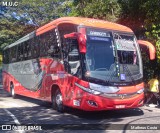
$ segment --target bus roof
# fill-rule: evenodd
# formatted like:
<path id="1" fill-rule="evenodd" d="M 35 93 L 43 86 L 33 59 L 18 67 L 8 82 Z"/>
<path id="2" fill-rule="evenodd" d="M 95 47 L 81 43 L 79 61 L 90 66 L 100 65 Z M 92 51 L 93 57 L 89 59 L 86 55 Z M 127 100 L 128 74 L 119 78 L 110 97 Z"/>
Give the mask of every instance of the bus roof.
<path id="1" fill-rule="evenodd" d="M 66 23 L 66 22 L 78 25 L 88 26 L 91 27 L 102 28 L 107 29 L 120 31 L 127 32 L 134 32 L 131 29 L 125 26 L 118 24 L 107 21 L 96 19 L 90 18 L 74 17 L 61 17 L 63 18 L 59 18 L 55 20 L 54 20 L 47 24 L 41 27 L 36 30 L 36 33 L 40 32 L 42 30 L 47 29 L 48 31 L 48 27 L 55 25 L 57 25 L 61 23 Z"/>
<path id="2" fill-rule="evenodd" d="M 15 42 L 10 45 L 7 46 L 3 49 L 6 49 L 16 45 L 24 41 L 26 41 L 31 38 L 32 38 L 36 35 L 39 35 L 46 32 L 47 31 L 48 31 L 55 27 L 59 24 L 64 23 L 68 23 L 66 22 L 78 25 L 93 27 L 98 28 L 102 28 L 112 30 L 120 31 L 124 32 L 128 32 L 133 33 L 133 31 L 129 28 L 125 26 L 118 24 L 107 21 L 101 20 L 90 18 L 74 17 L 63 17 L 52 21 L 49 23 L 43 26 L 32 32 L 21 38 Z"/>

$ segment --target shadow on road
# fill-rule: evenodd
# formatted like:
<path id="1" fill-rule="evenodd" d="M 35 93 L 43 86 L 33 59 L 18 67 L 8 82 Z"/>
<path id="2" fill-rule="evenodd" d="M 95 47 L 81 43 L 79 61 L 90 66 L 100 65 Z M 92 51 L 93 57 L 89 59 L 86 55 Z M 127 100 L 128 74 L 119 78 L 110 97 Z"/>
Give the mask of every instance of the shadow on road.
<path id="1" fill-rule="evenodd" d="M 99 120 L 97 119 L 101 120 L 104 119 L 121 118 L 135 116 L 139 116 L 144 114 L 142 110 L 138 108 L 129 109 L 119 110 L 115 110 L 99 111 L 92 112 L 88 111 L 84 111 L 80 110 L 67 107 L 67 109 L 65 113 L 66 113 L 76 116 L 80 118 L 83 118 L 91 120 Z M 38 105 L 47 109 L 51 109 L 52 111 L 51 107 L 51 104 L 52 103 L 39 100 L 30 98 L 18 95 L 17 98 L 28 102 L 34 103 Z M 117 120 L 118 122 L 118 119 Z"/>
<path id="2" fill-rule="evenodd" d="M 144 114 L 142 110 L 138 108 L 134 109 L 130 109 L 116 110 L 99 111 L 89 112 L 91 111 L 83 111 L 75 109 L 73 109 L 69 108 L 71 109 L 67 112 L 70 113 L 74 115 L 78 116 L 82 118 L 93 119 L 91 120 L 97 119 L 101 119 L 106 118 L 104 119 L 115 118 L 127 117 L 136 116 L 142 115 Z"/>
<path id="3" fill-rule="evenodd" d="M 67 111 L 65 113 L 75 116 L 79 118 L 91 120 L 96 120 L 109 119 L 107 120 L 111 119 L 115 121 L 119 121 L 120 118 L 129 117 L 139 116 L 144 114 L 142 110 L 138 108 L 134 109 L 117 110 L 113 110 L 101 111 L 92 112 L 84 111 L 80 110 L 67 107 Z M 18 95 L 17 98 L 18 99 L 29 102 L 39 105 L 37 108 L 38 108 L 42 107 L 40 108 L 48 109 L 53 111 L 53 115 L 56 111 L 52 110 L 51 105 L 51 104 L 52 103 L 39 100 L 30 98 Z M 36 111 L 37 113 L 37 109 L 35 109 Z M 33 108 L 35 108 L 34 106 Z"/>

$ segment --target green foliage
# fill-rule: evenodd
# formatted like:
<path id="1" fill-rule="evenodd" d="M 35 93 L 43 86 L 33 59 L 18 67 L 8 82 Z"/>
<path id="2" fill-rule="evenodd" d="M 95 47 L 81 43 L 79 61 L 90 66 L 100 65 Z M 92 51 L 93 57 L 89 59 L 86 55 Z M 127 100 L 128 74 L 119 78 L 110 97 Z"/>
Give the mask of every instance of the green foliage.
<path id="1" fill-rule="evenodd" d="M 61 6 L 64 1 L 65 0 L 45 0 L 45 2 L 42 0 L 19 0 L 19 5 L 16 7 L 11 7 L 9 6 L 5 8 L 0 8 L 0 13 L 1 11 L 0 18 L 0 51 L 6 46 L 14 42 L 20 38 L 21 37 L 36 29 L 38 27 L 46 23 L 59 16 L 58 10 L 61 9 L 62 6 Z"/>
<path id="2" fill-rule="evenodd" d="M 142 5 L 144 4 L 146 0 L 118 0 L 118 1 L 121 5 L 122 11 L 118 22 L 125 25 L 130 27 L 131 29 L 135 31 L 143 27 L 144 23 L 144 21 L 146 18 L 146 11 L 142 9 Z"/>
<path id="3" fill-rule="evenodd" d="M 28 21 L 32 21 L 35 25 L 40 26 L 51 20 L 56 18 L 59 17 L 58 8 L 65 0 L 44 0 L 19 0 L 19 5 L 16 7 L 8 7 L 7 14 L 6 16 L 13 18 L 13 13 L 16 13 L 16 17 L 17 15 L 20 19 L 18 20 L 24 23 L 27 23 Z"/>
<path id="4" fill-rule="evenodd" d="M 19 4 L 18 7 L 7 7 L 4 12 L 0 17 L 0 25 L 1 23 L 0 30 L 0 47 L 2 48 L 12 43 L 21 37 L 37 28 L 38 27 L 58 17 L 69 16 L 80 16 L 97 18 L 102 19 L 106 19 L 112 21 L 116 21 L 120 12 L 120 7 L 116 0 L 94 0 L 96 1 L 91 0 L 87 1 L 77 0 L 66 0 L 68 1 L 62 0 L 44 0 L 32 0 L 18 0 Z"/>
<path id="5" fill-rule="evenodd" d="M 142 59 L 143 63 L 143 69 L 144 81 L 147 83 L 149 80 L 150 79 L 152 78 L 154 74 L 154 70 L 155 68 L 154 67 L 155 61 L 150 61 L 149 56 L 147 53 L 149 51 L 142 51 L 141 53 L 142 57 L 143 61 Z"/>
<path id="6" fill-rule="evenodd" d="M 104 19 L 102 20 L 116 21 L 118 19 L 121 9 L 119 3 L 118 4 L 117 0 L 85 0 L 87 1 L 81 0 L 74 0 L 72 4 L 71 10 L 72 9 L 70 14 L 73 16 L 79 16 L 93 18 Z"/>
<path id="7" fill-rule="evenodd" d="M 160 16 L 159 18 L 160 14 L 160 1 L 158 0 L 151 0 L 153 1 L 148 0 L 143 6 L 143 9 L 147 10 L 146 11 L 146 15 L 147 19 L 146 17 L 145 21 L 146 35 L 148 39 L 154 43 L 156 47 L 157 60 L 157 64 L 156 66 L 157 70 L 157 74 L 160 75 L 160 72 L 158 68 L 160 68 Z"/>
<path id="8" fill-rule="evenodd" d="M 0 42 L 1 46 L 0 47 L 0 51 L 6 46 L 12 43 L 17 40 L 21 37 L 23 36 L 31 30 L 34 30 L 35 27 L 31 25 L 24 25 L 20 23 L 17 21 L 10 20 L 6 19 L 0 19 Z"/>
<path id="9" fill-rule="evenodd" d="M 73 4 L 73 0 L 67 0 L 63 2 L 62 1 L 61 6 L 60 4 L 57 8 L 58 12 L 58 16 L 62 17 L 69 16 L 76 16 L 74 10 L 75 8 Z"/>
<path id="10" fill-rule="evenodd" d="M 147 39 L 152 40 L 150 41 L 155 42 L 159 39 L 160 27 L 160 6 L 160 1 L 158 0 L 119 0 L 120 5 L 121 3 L 122 12 L 119 21 L 120 23 L 128 26 L 131 28 L 137 33 L 137 31 L 143 31 L 139 34 L 144 34 L 143 36 L 147 35 Z"/>
<path id="11" fill-rule="evenodd" d="M 160 23 L 160 1 L 158 0 L 119 0 L 120 5 L 121 3 L 122 12 L 119 21 L 119 23 L 123 24 L 130 27 L 136 34 L 138 38 L 144 39 L 144 38 L 153 43 L 153 45 L 155 45 L 157 49 L 156 53 L 158 58 L 153 62 L 151 63 L 147 62 L 147 60 L 146 55 L 143 55 L 142 53 L 144 68 L 144 77 L 149 80 L 156 72 L 159 76 L 160 74 L 159 68 L 160 66 Z"/>
<path id="12" fill-rule="evenodd" d="M 146 16 L 145 23 L 149 25 L 156 24 L 158 24 L 160 21 L 160 16 L 159 18 L 160 12 L 160 7 L 159 9 L 160 5 L 160 1 L 158 0 L 145 0 L 145 2 L 142 6 L 142 9 L 145 10 L 146 14 Z"/>
<path id="13" fill-rule="evenodd" d="M 159 39 L 156 43 L 156 53 L 157 57 L 157 61 L 160 65 L 160 41 Z"/>

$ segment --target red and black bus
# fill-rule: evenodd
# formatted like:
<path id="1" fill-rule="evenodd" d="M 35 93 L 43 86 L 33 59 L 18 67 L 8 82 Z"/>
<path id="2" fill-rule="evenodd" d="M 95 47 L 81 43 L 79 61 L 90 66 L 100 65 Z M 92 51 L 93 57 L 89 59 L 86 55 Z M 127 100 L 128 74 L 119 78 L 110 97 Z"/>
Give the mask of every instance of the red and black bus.
<path id="1" fill-rule="evenodd" d="M 11 93 L 14 98 L 16 94 L 52 102 L 53 107 L 59 111 L 63 111 L 65 106 L 68 106 L 88 111 L 117 109 L 138 107 L 143 105 L 144 93 L 143 75 L 141 54 L 140 52 L 139 45 L 133 32 L 130 28 L 117 24 L 106 21 L 88 18 L 68 17 L 64 17 L 53 21 L 41 27 L 25 36 L 12 44 L 11 44 L 4 48 L 3 55 L 3 83 L 4 89 Z"/>

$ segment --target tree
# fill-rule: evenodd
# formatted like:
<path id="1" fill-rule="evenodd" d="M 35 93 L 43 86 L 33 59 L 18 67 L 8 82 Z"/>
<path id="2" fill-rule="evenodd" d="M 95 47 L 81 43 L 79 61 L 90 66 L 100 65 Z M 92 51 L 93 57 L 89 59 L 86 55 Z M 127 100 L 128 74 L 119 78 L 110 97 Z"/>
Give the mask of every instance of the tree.
<path id="1" fill-rule="evenodd" d="M 143 6 L 147 0 L 119 0 L 118 2 L 120 3 L 121 7 L 122 11 L 121 9 L 121 14 L 119 18 L 118 23 L 125 25 L 129 27 L 135 32 L 138 37 L 144 37 L 145 29 L 144 30 L 145 21 L 147 17 L 146 15 L 146 11 Z"/>
<path id="2" fill-rule="evenodd" d="M 45 0 L 45 3 L 44 0 L 18 0 L 19 3 L 17 7 L 7 6 L 8 7 L 2 6 L 0 6 L 0 51 L 6 46 L 14 42 L 21 37 L 25 35 L 46 23 L 60 16 L 60 12 L 59 14 L 58 11 L 62 5 L 64 1 L 65 0 Z"/>
<path id="3" fill-rule="evenodd" d="M 30 32 L 31 28 L 33 31 L 35 28 L 35 26 L 31 25 L 24 25 L 17 21 L 10 20 L 4 19 L 0 19 L 0 44 L 1 44 L 0 49 L 1 50 L 6 46 L 12 43 L 16 40 L 17 40 L 21 37 L 25 35 L 26 33 Z"/>
<path id="4" fill-rule="evenodd" d="M 70 4 L 71 12 L 68 14 L 74 16 L 79 16 L 93 18 L 101 19 L 110 21 L 114 21 L 115 22 L 117 20 L 120 13 L 121 8 L 120 7 L 119 2 L 118 4 L 117 0 L 86 0 L 88 1 L 80 0 L 74 0 L 72 4 Z"/>
<path id="5" fill-rule="evenodd" d="M 4 16 L 8 16 L 6 17 L 11 18 L 16 17 L 18 20 L 23 22 L 24 23 L 28 23 L 33 24 L 37 26 L 39 26 L 46 23 L 47 22 L 55 18 L 59 17 L 58 8 L 65 0 L 45 0 L 45 3 L 44 0 L 18 0 L 19 3 L 17 7 L 8 6 Z"/>

